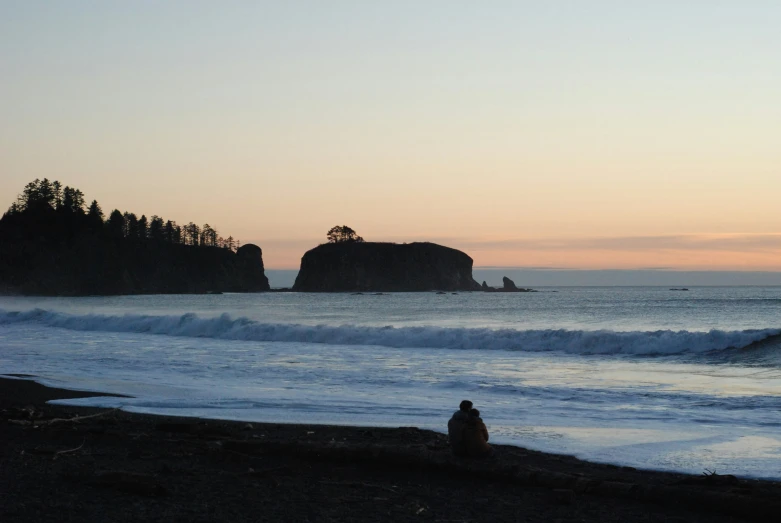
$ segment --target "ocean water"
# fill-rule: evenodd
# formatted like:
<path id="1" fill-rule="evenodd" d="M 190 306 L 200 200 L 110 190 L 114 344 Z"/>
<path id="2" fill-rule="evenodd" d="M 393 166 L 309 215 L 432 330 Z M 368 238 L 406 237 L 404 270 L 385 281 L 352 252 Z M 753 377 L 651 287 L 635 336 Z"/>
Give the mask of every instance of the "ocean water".
<path id="1" fill-rule="evenodd" d="M 116 407 L 137 412 L 255 421 L 422 427 L 442 431 L 461 399 L 471 399 L 482 412 L 493 441 L 570 454 L 592 460 L 646 468 L 700 473 L 706 469 L 745 476 L 781 479 L 781 287 L 692 287 L 687 293 L 662 287 L 555 287 L 535 293 L 421 293 L 373 295 L 287 293 L 56 298 L 0 297 L 0 374 L 27 373 L 50 385 L 127 394 L 133 398 L 92 398 L 67 401 L 71 404 Z"/>

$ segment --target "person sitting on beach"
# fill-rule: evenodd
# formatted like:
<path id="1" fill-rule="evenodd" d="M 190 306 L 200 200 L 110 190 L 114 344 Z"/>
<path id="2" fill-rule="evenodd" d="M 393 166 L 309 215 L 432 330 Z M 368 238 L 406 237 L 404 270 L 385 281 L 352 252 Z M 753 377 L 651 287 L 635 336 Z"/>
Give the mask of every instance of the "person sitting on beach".
<path id="1" fill-rule="evenodd" d="M 466 451 L 462 439 L 463 430 L 469 418 L 469 413 L 473 405 L 472 401 L 464 400 L 459 404 L 459 410 L 454 413 L 448 423 L 448 436 L 452 451 L 456 455 L 464 455 Z"/>
<path id="2" fill-rule="evenodd" d="M 489 435 L 486 426 L 480 416 L 480 412 L 476 409 L 471 409 L 467 420 L 462 430 L 462 442 L 466 456 L 473 457 L 486 457 L 492 454 L 493 450 L 488 443 Z"/>

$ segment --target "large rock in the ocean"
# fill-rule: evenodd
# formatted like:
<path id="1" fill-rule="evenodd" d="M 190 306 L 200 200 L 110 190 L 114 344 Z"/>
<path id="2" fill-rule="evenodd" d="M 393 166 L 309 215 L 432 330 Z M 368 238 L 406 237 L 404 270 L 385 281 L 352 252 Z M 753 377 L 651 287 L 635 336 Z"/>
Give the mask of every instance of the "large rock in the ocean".
<path id="1" fill-rule="evenodd" d="M 505 276 L 503 278 L 503 290 L 512 292 L 513 291 L 518 291 L 520 290 L 512 280 Z"/>
<path id="2" fill-rule="evenodd" d="M 518 288 L 513 280 L 505 276 L 502 280 L 504 285 L 500 288 L 489 287 L 484 280 L 481 289 L 486 292 L 538 292 L 534 290 L 526 288 Z"/>
<path id="3" fill-rule="evenodd" d="M 233 288 L 241 292 L 251 292 L 266 291 L 270 289 L 268 279 L 265 274 L 261 248 L 253 244 L 245 244 L 236 251 L 236 255 L 238 259 L 237 264 L 239 273 Z"/>
<path id="4" fill-rule="evenodd" d="M 292 290 L 308 292 L 347 292 L 374 291 L 379 292 L 448 290 L 479 290 L 480 286 L 472 277 L 473 259 L 461 251 L 431 243 L 419 243 L 403 244 L 359 242 L 342 242 L 321 245 L 305 253 L 302 258 L 300 270 Z"/>

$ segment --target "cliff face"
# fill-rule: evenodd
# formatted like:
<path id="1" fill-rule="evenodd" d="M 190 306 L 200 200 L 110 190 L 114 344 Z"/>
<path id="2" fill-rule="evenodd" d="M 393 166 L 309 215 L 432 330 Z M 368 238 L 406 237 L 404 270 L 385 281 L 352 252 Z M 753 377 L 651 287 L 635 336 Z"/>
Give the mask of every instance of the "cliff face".
<path id="1" fill-rule="evenodd" d="M 405 244 L 344 242 L 320 245 L 304 254 L 293 290 L 308 292 L 347 292 L 367 291 L 384 292 L 441 290 L 445 291 L 476 290 L 481 287 L 472 278 L 473 259 L 461 251 L 431 243 L 417 243 Z"/>
<path id="2" fill-rule="evenodd" d="M 37 241 L 14 243 L 0 242 L 0 289 L 6 292 L 39 295 L 97 295 L 224 292 L 256 292 L 270 289 L 265 275 L 259 248 L 248 244 L 244 248 L 257 248 L 257 255 L 248 256 L 247 251 L 235 253 L 225 249 L 169 245 L 150 245 L 127 241 L 95 242 L 83 237 L 72 245 L 51 245 Z"/>
<path id="3" fill-rule="evenodd" d="M 100 231 L 81 231 L 71 235 L 58 231 L 55 235 L 50 227 L 40 227 L 41 223 L 34 223 L 35 227 L 27 227 L 28 223 L 10 223 L 7 219 L 0 229 L 0 292 L 41 295 L 107 295 L 126 294 L 232 292 L 254 292 L 268 290 L 269 284 L 264 272 L 261 248 L 249 244 L 242 247 L 237 252 L 215 247 L 199 247 L 111 237 Z"/>

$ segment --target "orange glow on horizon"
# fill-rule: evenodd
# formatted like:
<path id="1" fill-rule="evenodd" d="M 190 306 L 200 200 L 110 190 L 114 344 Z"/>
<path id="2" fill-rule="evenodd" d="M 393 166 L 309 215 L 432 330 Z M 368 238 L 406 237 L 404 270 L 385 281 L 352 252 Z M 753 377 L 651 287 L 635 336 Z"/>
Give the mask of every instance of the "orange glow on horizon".
<path id="1" fill-rule="evenodd" d="M 456 239 L 414 239 L 408 241 L 431 241 L 462 250 L 473 258 L 475 267 L 513 267 L 575 269 L 651 269 L 692 270 L 781 271 L 781 235 L 709 235 L 674 237 L 603 238 L 590 240 L 576 239 L 565 240 L 467 241 Z M 298 269 L 300 258 L 305 251 L 322 242 L 316 240 L 288 241 L 257 241 L 263 247 L 265 264 L 268 268 L 285 269 Z M 530 244 L 522 248 L 517 244 Z"/>

